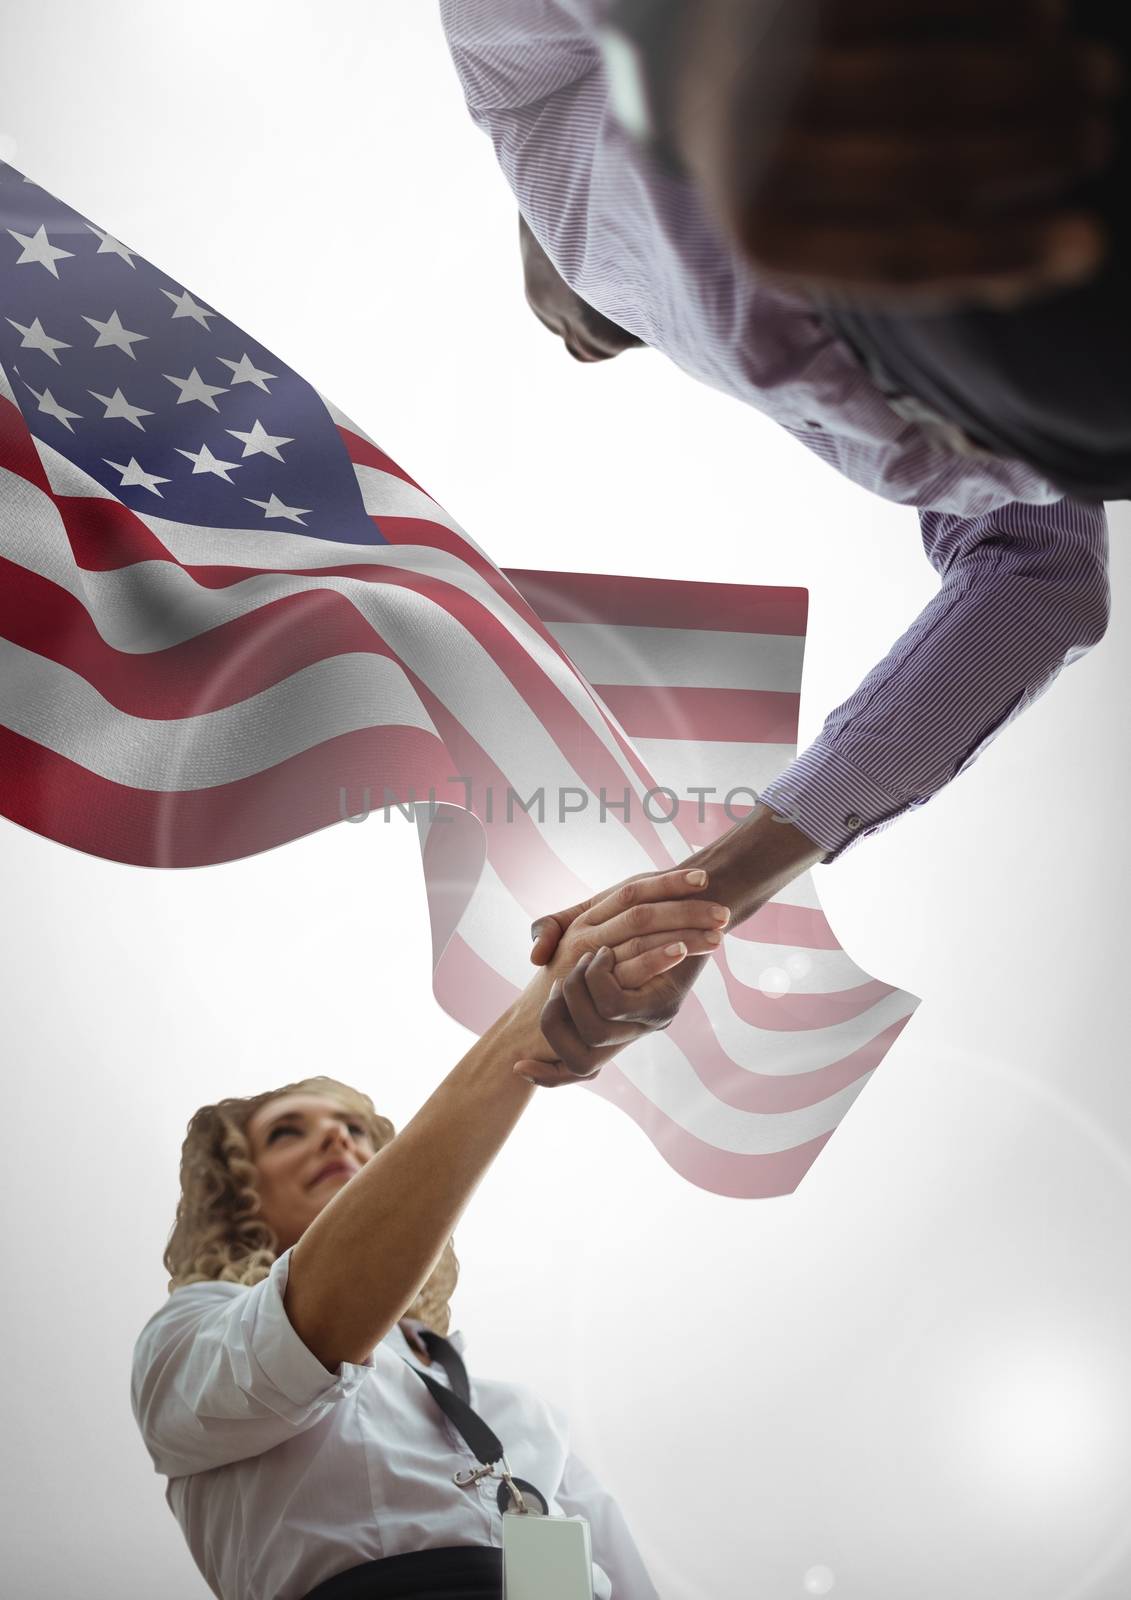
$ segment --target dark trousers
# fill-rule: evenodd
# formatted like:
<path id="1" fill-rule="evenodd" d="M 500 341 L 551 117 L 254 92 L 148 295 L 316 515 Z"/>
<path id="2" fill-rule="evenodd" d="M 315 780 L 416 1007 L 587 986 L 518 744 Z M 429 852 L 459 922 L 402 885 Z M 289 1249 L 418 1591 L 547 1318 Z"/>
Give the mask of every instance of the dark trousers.
<path id="1" fill-rule="evenodd" d="M 485 1600 L 502 1600 L 502 1554 L 499 1549 L 483 1547 L 452 1547 L 407 1554 L 367 1563 L 334 1576 L 311 1591 L 306 1600 Z"/>
<path id="2" fill-rule="evenodd" d="M 1118 154 L 1106 175 L 1075 196 L 1080 203 L 1098 208 L 1110 230 L 1113 251 L 1101 276 L 1087 284 L 1013 311 L 982 310 L 929 315 L 857 310 L 826 304 L 822 309 L 826 321 L 855 351 L 889 395 L 912 397 L 946 422 L 956 424 L 976 446 L 1027 463 L 1067 493 L 1089 500 L 1131 499 L 1131 0 L 1082 0 L 1077 8 L 1081 31 L 1115 46 L 1129 72 L 1120 118 Z"/>

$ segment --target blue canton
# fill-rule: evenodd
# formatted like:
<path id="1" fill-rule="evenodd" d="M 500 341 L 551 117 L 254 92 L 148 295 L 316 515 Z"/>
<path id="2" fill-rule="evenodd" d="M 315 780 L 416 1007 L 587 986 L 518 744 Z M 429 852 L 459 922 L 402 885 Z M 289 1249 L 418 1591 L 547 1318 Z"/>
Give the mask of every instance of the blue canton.
<path id="1" fill-rule="evenodd" d="M 219 528 L 271 529 L 354 545 L 386 543 L 363 504 L 353 467 L 335 425 L 315 390 L 269 351 L 127 247 L 0 162 L 0 360 L 30 431 L 135 511 L 156 517 Z"/>

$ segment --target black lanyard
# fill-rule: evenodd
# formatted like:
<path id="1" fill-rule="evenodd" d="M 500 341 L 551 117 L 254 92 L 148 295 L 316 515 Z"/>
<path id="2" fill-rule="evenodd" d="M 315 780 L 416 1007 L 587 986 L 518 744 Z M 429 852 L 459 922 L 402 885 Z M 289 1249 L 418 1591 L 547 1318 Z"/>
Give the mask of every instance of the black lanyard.
<path id="1" fill-rule="evenodd" d="M 420 1328 L 416 1332 L 434 1360 L 438 1361 L 448 1377 L 451 1388 L 447 1388 L 416 1367 L 411 1368 L 426 1386 L 437 1404 L 487 1471 L 455 1479 L 467 1488 L 505 1460 L 505 1450 L 497 1435 L 470 1405 L 470 1384 L 465 1363 L 450 1341 L 428 1329 Z M 539 1489 L 522 1479 L 513 1478 L 532 1513 L 548 1514 L 548 1502 Z M 498 1497 L 500 1511 L 505 1512 L 514 1498 L 505 1477 L 500 1483 Z"/>

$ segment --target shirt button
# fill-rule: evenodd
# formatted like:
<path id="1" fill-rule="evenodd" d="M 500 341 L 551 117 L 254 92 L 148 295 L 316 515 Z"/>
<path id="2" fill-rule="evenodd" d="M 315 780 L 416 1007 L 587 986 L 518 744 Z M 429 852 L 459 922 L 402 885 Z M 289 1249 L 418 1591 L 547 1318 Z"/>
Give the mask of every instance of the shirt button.
<path id="1" fill-rule="evenodd" d="M 855 831 L 862 825 L 862 818 L 856 813 L 851 813 L 844 817 L 844 825 Z"/>

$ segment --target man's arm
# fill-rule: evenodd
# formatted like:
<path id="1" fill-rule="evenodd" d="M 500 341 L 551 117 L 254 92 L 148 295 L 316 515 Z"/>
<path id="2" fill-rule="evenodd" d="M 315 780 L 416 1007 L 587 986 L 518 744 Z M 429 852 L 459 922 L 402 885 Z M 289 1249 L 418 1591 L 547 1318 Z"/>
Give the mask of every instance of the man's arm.
<path id="1" fill-rule="evenodd" d="M 1110 617 L 1107 517 L 1103 506 L 1066 499 L 1049 505 L 1012 504 L 973 519 L 927 511 L 919 513 L 925 552 L 943 581 L 938 594 L 849 699 L 830 714 L 816 742 L 766 789 L 761 797 L 827 848 L 830 862 L 855 842 L 930 799 L 971 764 L 998 734 L 1048 689 L 1064 668 L 1104 638 Z"/>
<path id="2" fill-rule="evenodd" d="M 683 864 L 708 869 L 712 897 L 728 907 L 735 927 L 815 861 L 831 862 L 854 844 L 929 800 L 977 759 L 999 733 L 1048 689 L 1062 670 L 1104 638 L 1110 614 L 1107 519 L 1103 506 L 1065 500 L 1049 505 L 1009 505 L 977 518 L 921 512 L 924 547 L 943 582 L 937 595 L 851 697 L 829 715 L 817 740 L 761 793 L 761 806 L 729 832 Z M 565 1069 L 526 1067 L 538 1083 L 566 1081 L 570 1072 L 591 1070 L 594 1054 L 613 1025 L 622 1043 L 626 1024 L 644 1032 L 668 1024 L 700 972 L 701 958 L 628 996 L 619 986 L 609 956 L 603 954 L 565 981 L 542 1015 L 543 1033 Z M 536 921 L 532 957 L 537 965 L 548 958 L 577 907 Z"/>

